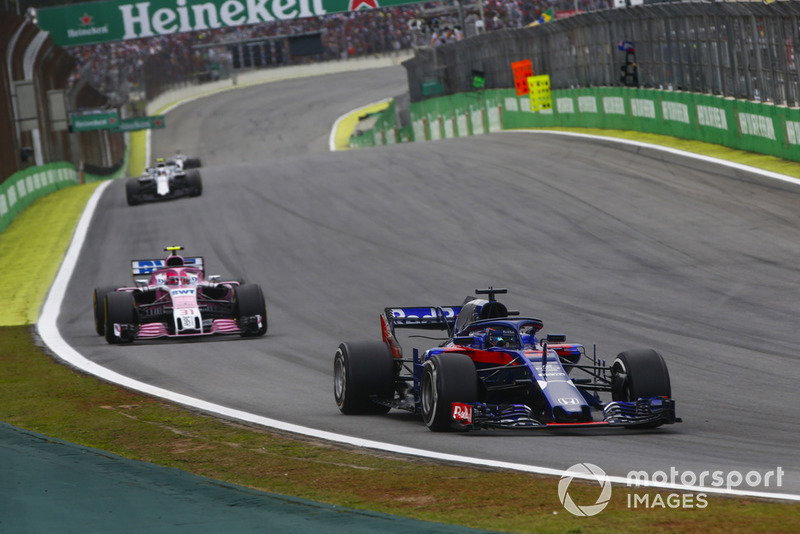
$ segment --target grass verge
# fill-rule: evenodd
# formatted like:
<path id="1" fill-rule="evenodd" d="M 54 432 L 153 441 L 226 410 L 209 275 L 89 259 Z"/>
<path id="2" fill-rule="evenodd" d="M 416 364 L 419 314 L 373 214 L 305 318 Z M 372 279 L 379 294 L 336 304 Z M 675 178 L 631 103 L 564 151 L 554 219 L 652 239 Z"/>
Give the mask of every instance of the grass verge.
<path id="1" fill-rule="evenodd" d="M 0 326 L 34 324 L 38 319 L 42 304 L 69 245 L 75 227 L 88 200 L 100 182 L 64 188 L 36 200 L 16 217 L 0 236 L 0 293 L 4 295 L 3 304 L 0 308 Z"/>

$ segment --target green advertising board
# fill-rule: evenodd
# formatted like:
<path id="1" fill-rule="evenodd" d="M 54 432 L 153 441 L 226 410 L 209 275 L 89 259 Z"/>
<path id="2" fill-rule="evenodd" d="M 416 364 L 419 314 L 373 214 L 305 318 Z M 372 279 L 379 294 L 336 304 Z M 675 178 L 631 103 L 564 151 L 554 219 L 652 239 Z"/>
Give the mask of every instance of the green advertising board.
<path id="1" fill-rule="evenodd" d="M 80 115 L 71 115 L 70 122 L 71 131 L 76 132 L 104 129 L 109 129 L 117 127 L 120 122 L 119 113 L 116 110 L 99 113 L 92 113 Z"/>
<path id="2" fill-rule="evenodd" d="M 119 123 L 113 130 L 120 132 L 126 132 L 149 129 L 161 129 L 165 127 L 165 115 L 157 115 L 159 116 L 136 117 L 132 118 L 122 119 Z"/>
<path id="3" fill-rule="evenodd" d="M 40 28 L 48 32 L 56 44 L 66 47 L 96 43 L 151 37 L 170 34 L 272 22 L 346 12 L 381 8 L 416 3 L 424 0 L 202 0 L 155 0 L 135 2 L 128 0 L 112 0 L 59 6 L 38 9 L 37 14 Z"/>

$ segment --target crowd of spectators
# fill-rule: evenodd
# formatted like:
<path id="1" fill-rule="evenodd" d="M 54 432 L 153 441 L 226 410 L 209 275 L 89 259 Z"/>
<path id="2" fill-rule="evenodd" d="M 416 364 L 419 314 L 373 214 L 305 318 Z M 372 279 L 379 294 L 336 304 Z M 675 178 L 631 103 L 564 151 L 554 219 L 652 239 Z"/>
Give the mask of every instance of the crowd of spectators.
<path id="1" fill-rule="evenodd" d="M 225 27 L 207 31 L 171 34 L 151 38 L 73 47 L 70 52 L 79 64 L 70 82 L 85 80 L 116 103 L 121 104 L 146 83 L 145 66 L 148 62 L 159 66 L 158 71 L 173 84 L 192 82 L 212 68 L 224 76 L 232 70 L 232 48 L 226 44 L 263 38 L 270 43 L 264 50 L 272 55 L 265 64 L 282 65 L 313 61 L 343 60 L 368 55 L 392 53 L 416 47 L 443 44 L 486 31 L 526 26 L 536 20 L 548 9 L 574 9 L 593 10 L 607 8 L 607 0 L 483 0 L 482 14 L 476 2 L 466 2 L 461 13 L 449 2 L 407 4 L 390 8 L 373 9 L 236 27 Z M 323 53 L 310 57 L 292 57 L 288 55 L 288 46 L 277 44 L 282 36 L 322 32 Z"/>

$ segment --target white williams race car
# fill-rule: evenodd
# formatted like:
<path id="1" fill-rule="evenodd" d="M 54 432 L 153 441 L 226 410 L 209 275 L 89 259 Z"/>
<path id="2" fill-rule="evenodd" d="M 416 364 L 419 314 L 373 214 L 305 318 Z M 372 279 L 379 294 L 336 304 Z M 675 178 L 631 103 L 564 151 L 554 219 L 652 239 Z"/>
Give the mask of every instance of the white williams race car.
<path id="1" fill-rule="evenodd" d="M 160 200 L 168 200 L 185 196 L 200 196 L 202 192 L 202 182 L 199 169 L 185 169 L 186 162 L 190 159 L 180 156 L 184 159 L 177 159 L 169 162 L 159 159 L 155 167 L 148 168 L 141 177 L 129 179 L 126 183 L 126 195 L 128 204 L 132 206 L 145 202 Z"/>

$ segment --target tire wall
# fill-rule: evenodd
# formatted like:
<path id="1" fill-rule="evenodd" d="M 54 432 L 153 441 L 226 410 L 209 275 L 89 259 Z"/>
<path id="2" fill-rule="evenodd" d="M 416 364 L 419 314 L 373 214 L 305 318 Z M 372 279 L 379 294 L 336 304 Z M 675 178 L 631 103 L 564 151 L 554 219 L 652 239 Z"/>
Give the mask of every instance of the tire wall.
<path id="1" fill-rule="evenodd" d="M 556 127 L 577 127 L 631 130 L 711 143 L 800 162 L 800 109 L 702 94 L 671 91 L 610 87 L 552 91 L 552 110 L 532 112 L 528 95 L 517 96 L 515 89 L 500 89 L 450 95 L 409 104 L 411 124 L 409 137 L 412 142 L 481 134 L 503 130 Z M 387 121 L 378 121 L 371 130 L 360 136 L 373 142 L 362 145 L 375 145 L 397 126 L 387 114 Z"/>

